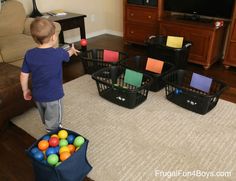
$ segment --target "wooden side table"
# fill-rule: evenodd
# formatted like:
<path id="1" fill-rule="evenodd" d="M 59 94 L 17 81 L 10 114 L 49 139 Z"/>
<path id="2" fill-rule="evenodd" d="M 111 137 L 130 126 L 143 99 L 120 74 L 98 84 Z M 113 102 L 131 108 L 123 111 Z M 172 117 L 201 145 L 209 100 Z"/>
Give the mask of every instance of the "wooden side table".
<path id="1" fill-rule="evenodd" d="M 81 39 L 86 39 L 86 35 L 85 28 L 84 18 L 87 16 L 82 14 L 70 13 L 68 11 L 66 15 L 58 16 L 50 16 L 48 19 L 52 21 L 58 22 L 61 26 L 61 31 L 59 35 L 59 43 L 63 44 L 65 43 L 64 38 L 64 36 L 63 31 L 70 30 L 76 28 L 80 28 L 80 35 Z M 86 50 L 86 47 L 83 47 L 83 50 Z"/>

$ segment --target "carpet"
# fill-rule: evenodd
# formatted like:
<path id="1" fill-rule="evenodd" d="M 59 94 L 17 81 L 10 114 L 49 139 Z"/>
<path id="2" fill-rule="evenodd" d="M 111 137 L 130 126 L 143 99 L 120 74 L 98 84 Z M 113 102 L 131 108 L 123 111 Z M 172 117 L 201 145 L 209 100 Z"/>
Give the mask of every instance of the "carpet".
<path id="1" fill-rule="evenodd" d="M 147 100 L 134 109 L 129 109 L 118 106 L 105 100 L 99 96 L 95 82 L 88 74 L 64 84 L 65 95 L 64 100 L 64 106 L 63 125 L 67 128 L 79 133 L 89 139 L 88 159 L 94 169 L 87 176 L 96 181 L 162 181 L 166 180 L 183 181 L 191 181 L 206 180 L 207 175 L 209 181 L 236 181 L 236 104 L 231 103 L 220 99 L 215 108 L 205 115 L 200 115 L 182 108 L 166 100 L 164 90 L 157 92 L 149 92 Z M 13 119 L 13 123 L 23 129 L 35 138 L 41 137 L 45 132 L 37 110 L 34 108 L 27 112 Z"/>

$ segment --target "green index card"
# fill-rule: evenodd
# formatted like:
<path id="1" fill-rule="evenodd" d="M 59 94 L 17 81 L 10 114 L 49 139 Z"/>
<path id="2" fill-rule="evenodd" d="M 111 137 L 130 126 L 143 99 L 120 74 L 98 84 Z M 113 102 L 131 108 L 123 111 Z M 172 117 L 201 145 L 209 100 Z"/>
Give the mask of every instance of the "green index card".
<path id="1" fill-rule="evenodd" d="M 126 69 L 125 72 L 124 82 L 131 85 L 138 87 L 140 87 L 142 82 L 143 76 L 143 74 L 129 69 Z"/>

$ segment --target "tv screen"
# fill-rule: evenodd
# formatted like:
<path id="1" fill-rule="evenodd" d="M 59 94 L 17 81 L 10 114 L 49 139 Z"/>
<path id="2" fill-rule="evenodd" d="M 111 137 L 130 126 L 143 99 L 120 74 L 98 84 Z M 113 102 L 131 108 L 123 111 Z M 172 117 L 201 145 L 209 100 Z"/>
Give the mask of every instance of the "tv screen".
<path id="1" fill-rule="evenodd" d="M 233 9 L 235 0 L 165 0 L 164 7 L 165 10 L 168 11 L 178 12 L 191 14 L 195 14 L 205 16 L 222 18 L 226 19 L 230 19 L 232 14 Z"/>

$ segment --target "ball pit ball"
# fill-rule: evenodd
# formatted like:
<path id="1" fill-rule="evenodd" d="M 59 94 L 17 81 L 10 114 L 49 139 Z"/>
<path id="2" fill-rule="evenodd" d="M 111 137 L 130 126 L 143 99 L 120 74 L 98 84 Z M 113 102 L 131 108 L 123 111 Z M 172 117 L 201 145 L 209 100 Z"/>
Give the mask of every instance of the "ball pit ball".
<path id="1" fill-rule="evenodd" d="M 58 156 L 56 155 L 58 154 L 52 154 L 48 156 L 47 160 L 48 164 L 52 165 L 52 166 L 57 164 L 59 160 Z"/>
<path id="2" fill-rule="evenodd" d="M 81 39 L 80 41 L 80 45 L 83 46 L 87 46 L 87 40 L 85 39 Z"/>
<path id="3" fill-rule="evenodd" d="M 71 134 L 70 135 L 69 134 L 67 138 L 68 144 L 73 144 L 73 142 L 75 138 L 75 136 Z"/>
<path id="4" fill-rule="evenodd" d="M 33 154 L 39 151 L 40 150 L 36 147 L 33 148 L 29 151 Z"/>
<path id="5" fill-rule="evenodd" d="M 34 152 L 33 156 L 36 160 L 41 161 L 44 159 L 44 154 L 40 151 L 39 151 L 35 153 Z"/>
<path id="6" fill-rule="evenodd" d="M 77 147 L 75 151 L 79 150 L 80 148 L 81 147 Z"/>
<path id="7" fill-rule="evenodd" d="M 182 90 L 180 89 L 176 89 L 175 92 L 176 96 L 177 95 L 182 93 Z"/>
<path id="8" fill-rule="evenodd" d="M 62 152 L 60 155 L 60 160 L 63 161 L 64 161 L 70 157 L 72 155 L 68 152 Z"/>
<path id="9" fill-rule="evenodd" d="M 59 166 L 62 162 L 57 162 L 59 163 L 56 163 L 55 167 Z"/>
<path id="10" fill-rule="evenodd" d="M 47 140 L 41 140 L 40 142 L 39 140 L 38 147 L 41 151 L 42 151 L 46 150 L 49 146 L 49 144 Z"/>
<path id="11" fill-rule="evenodd" d="M 55 148 L 51 147 L 49 147 L 46 151 L 46 155 L 47 157 L 52 154 L 56 154 L 56 152 Z"/>
<path id="12" fill-rule="evenodd" d="M 55 147 L 58 146 L 59 142 L 59 139 L 56 137 L 51 137 L 49 140 L 49 144 L 51 147 Z"/>
<path id="13" fill-rule="evenodd" d="M 84 139 L 82 136 L 77 136 L 74 141 L 74 143 L 73 141 L 74 146 L 79 147 L 83 144 L 85 140 Z"/>
<path id="14" fill-rule="evenodd" d="M 47 142 L 50 138 L 50 136 L 49 135 L 45 135 L 42 139 L 43 140 L 47 140 Z"/>
<path id="15" fill-rule="evenodd" d="M 75 147 L 73 144 L 70 144 L 67 146 L 71 154 L 74 153 L 76 148 Z"/>
<path id="16" fill-rule="evenodd" d="M 59 154 L 60 147 L 61 146 L 58 146 L 54 148 L 57 154 L 58 152 Z"/>
<path id="17" fill-rule="evenodd" d="M 59 149 L 59 154 L 61 154 L 63 152 L 70 152 L 69 148 L 66 146 L 64 146 Z"/>
<path id="18" fill-rule="evenodd" d="M 47 165 L 48 164 L 47 160 L 42 160 L 42 163 Z"/>
<path id="19" fill-rule="evenodd" d="M 66 146 L 68 145 L 68 141 L 65 139 L 61 139 L 59 142 L 59 146 L 61 147 Z"/>
<path id="20" fill-rule="evenodd" d="M 56 134 L 52 134 L 51 137 L 57 137 L 59 139 L 58 135 Z"/>
<path id="21" fill-rule="evenodd" d="M 61 139 L 66 139 L 68 135 L 68 132 L 65 130 L 60 130 L 58 133 L 58 137 Z"/>

